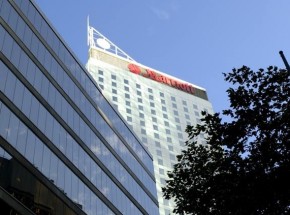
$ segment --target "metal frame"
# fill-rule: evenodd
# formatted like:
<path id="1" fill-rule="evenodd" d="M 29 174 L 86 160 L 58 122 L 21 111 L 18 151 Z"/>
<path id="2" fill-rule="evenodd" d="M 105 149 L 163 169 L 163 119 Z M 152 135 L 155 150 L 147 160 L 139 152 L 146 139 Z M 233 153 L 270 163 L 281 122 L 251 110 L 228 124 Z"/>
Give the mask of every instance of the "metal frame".
<path id="1" fill-rule="evenodd" d="M 87 19 L 87 42 L 89 48 L 96 48 L 106 52 L 108 52 L 124 59 L 136 62 L 136 61 L 127 54 L 112 42 L 98 31 L 94 28 L 89 25 L 89 16 Z M 98 40 L 102 40 L 109 45 L 109 48 L 105 48 L 99 45 Z"/>

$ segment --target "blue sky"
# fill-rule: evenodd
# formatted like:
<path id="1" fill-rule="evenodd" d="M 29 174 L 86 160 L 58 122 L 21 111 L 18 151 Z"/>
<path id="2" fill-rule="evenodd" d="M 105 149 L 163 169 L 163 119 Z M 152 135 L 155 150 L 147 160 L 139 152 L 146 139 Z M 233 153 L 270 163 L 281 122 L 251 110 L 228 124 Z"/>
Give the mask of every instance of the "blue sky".
<path id="1" fill-rule="evenodd" d="M 88 54 L 86 24 L 87 15 L 90 15 L 90 24 L 137 61 L 155 69 L 205 88 L 216 113 L 229 106 L 226 91 L 229 85 L 225 82 L 222 73 L 228 72 L 243 65 L 249 66 L 254 69 L 267 67 L 273 65 L 285 68 L 278 52 L 282 50 L 290 63 L 290 0 L 246 0 L 242 1 L 232 0 L 205 0 L 201 1 L 193 0 L 107 0 L 103 1 L 89 0 L 73 0 L 69 1 L 51 0 L 35 0 L 38 5 L 83 64 L 86 63 Z"/>

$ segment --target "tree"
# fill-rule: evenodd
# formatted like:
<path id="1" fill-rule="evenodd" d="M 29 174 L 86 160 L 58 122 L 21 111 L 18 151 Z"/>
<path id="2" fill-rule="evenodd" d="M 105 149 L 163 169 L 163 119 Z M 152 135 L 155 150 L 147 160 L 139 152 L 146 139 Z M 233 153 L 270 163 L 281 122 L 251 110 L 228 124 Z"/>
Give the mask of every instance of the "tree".
<path id="1" fill-rule="evenodd" d="M 225 80 L 233 85 L 227 91 L 230 103 L 229 108 L 213 115 L 203 112 L 202 123 L 195 126 L 187 126 L 188 139 L 186 143 L 187 147 L 177 158 L 177 163 L 172 171 L 168 173 L 168 179 L 165 187 L 161 189 L 166 199 L 174 199 L 176 205 L 174 211 L 178 214 L 234 214 L 238 215 L 265 214 L 290 214 L 290 82 L 289 74 L 286 70 L 275 67 L 270 67 L 265 70 L 254 71 L 244 65 L 241 69 L 233 69 L 231 73 L 224 74 Z M 205 144 L 197 143 L 197 137 L 201 134 L 205 134 Z"/>

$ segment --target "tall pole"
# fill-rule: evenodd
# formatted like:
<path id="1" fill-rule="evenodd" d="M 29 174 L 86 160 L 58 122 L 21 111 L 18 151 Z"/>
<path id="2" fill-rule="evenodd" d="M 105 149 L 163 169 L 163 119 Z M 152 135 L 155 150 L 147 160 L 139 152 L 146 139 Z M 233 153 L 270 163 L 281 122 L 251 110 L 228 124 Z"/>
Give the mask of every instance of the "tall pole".
<path id="1" fill-rule="evenodd" d="M 279 51 L 279 53 L 285 65 L 288 72 L 289 74 L 290 72 L 290 67 L 287 61 L 287 60 L 284 55 L 283 51 Z"/>

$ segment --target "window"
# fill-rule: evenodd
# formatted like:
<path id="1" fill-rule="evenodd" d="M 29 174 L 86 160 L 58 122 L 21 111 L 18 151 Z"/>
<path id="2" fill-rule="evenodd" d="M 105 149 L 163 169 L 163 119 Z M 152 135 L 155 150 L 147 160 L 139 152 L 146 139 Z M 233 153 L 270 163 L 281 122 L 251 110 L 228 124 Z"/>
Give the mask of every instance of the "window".
<path id="1" fill-rule="evenodd" d="M 155 107 L 155 104 L 152 102 L 150 102 L 150 106 L 153 107 Z"/>
<path id="2" fill-rule="evenodd" d="M 162 156 L 162 154 L 160 150 L 156 150 L 156 154 L 159 156 Z"/>
<path id="3" fill-rule="evenodd" d="M 180 131 L 181 131 L 181 126 L 180 125 L 176 125 L 177 130 Z"/>
<path id="4" fill-rule="evenodd" d="M 142 138 L 142 143 L 147 143 L 147 138 L 143 137 Z"/>
<path id="5" fill-rule="evenodd" d="M 176 160 L 176 156 L 173 154 L 168 155 L 170 156 L 170 160 L 175 161 Z"/>
<path id="6" fill-rule="evenodd" d="M 158 163 L 159 165 L 163 165 L 163 161 L 160 159 L 158 159 Z"/>
<path id="7" fill-rule="evenodd" d="M 99 86 L 103 91 L 104 87 L 102 84 L 99 84 Z"/>
<path id="8" fill-rule="evenodd" d="M 129 92 L 129 87 L 128 86 L 124 86 L 124 90 L 128 92 Z"/>
<path id="9" fill-rule="evenodd" d="M 139 105 L 138 104 L 138 109 L 143 111 L 143 106 Z"/>
<path id="10" fill-rule="evenodd" d="M 129 84 L 129 81 L 125 79 L 124 78 L 124 83 L 127 84 Z"/>
<path id="11" fill-rule="evenodd" d="M 167 110 L 165 106 L 162 106 L 162 111 L 165 111 L 166 113 Z"/>
<path id="12" fill-rule="evenodd" d="M 178 111 L 176 110 L 174 110 L 174 115 L 177 116 L 178 116 Z"/>
<path id="13" fill-rule="evenodd" d="M 182 139 L 183 137 L 182 133 L 178 133 L 178 138 Z"/>
<path id="14" fill-rule="evenodd" d="M 152 100 L 155 98 L 151 95 L 149 95 L 149 99 Z"/>
<path id="15" fill-rule="evenodd" d="M 164 175 L 164 169 L 160 168 L 159 169 L 159 174 Z"/>
<path id="16" fill-rule="evenodd" d="M 194 111 L 195 115 L 195 116 L 199 116 L 199 112 L 198 111 Z"/>
<path id="17" fill-rule="evenodd" d="M 160 148 L 161 147 L 160 142 L 156 141 L 155 142 L 155 146 Z"/>
<path id="18" fill-rule="evenodd" d="M 112 89 L 112 93 L 115 94 L 117 94 L 117 90 L 116 89 Z"/>
<path id="19" fill-rule="evenodd" d="M 136 88 L 139 89 L 141 89 L 141 86 L 138 84 L 136 84 Z"/>
<path id="20" fill-rule="evenodd" d="M 164 178 L 160 178 L 160 181 L 162 185 L 165 185 L 166 183 Z"/>
<path id="21" fill-rule="evenodd" d="M 187 112 L 188 112 L 188 108 L 184 107 L 184 111 Z"/>
<path id="22" fill-rule="evenodd" d="M 168 137 L 167 136 L 167 141 L 168 143 L 172 143 L 172 138 Z"/>
<path id="23" fill-rule="evenodd" d="M 183 100 L 183 102 L 182 100 L 183 105 L 187 105 L 187 102 Z"/>
<path id="24" fill-rule="evenodd" d="M 142 118 L 144 118 L 144 114 L 143 113 L 139 113 L 139 117 Z"/>
<path id="25" fill-rule="evenodd" d="M 195 109 L 199 109 L 198 108 L 196 104 L 193 104 L 193 108 Z"/>
<path id="26" fill-rule="evenodd" d="M 128 122 L 132 122 L 132 117 L 128 116 L 127 115 L 127 120 Z"/>
<path id="27" fill-rule="evenodd" d="M 165 105 L 165 100 L 163 99 L 161 99 L 161 103 Z"/>
<path id="28" fill-rule="evenodd" d="M 112 99 L 113 101 L 117 102 L 118 101 L 117 97 L 113 96 Z"/>
<path id="29" fill-rule="evenodd" d="M 137 91 L 137 95 L 141 96 L 141 91 Z"/>
<path id="30" fill-rule="evenodd" d="M 159 134 L 155 133 L 154 134 L 154 138 L 159 139 Z"/>
<path id="31" fill-rule="evenodd" d="M 172 103 L 173 108 L 177 108 L 177 105 L 174 103 Z"/>
<path id="32" fill-rule="evenodd" d="M 152 117 L 152 121 L 157 123 L 157 118 L 156 117 Z"/>
<path id="33" fill-rule="evenodd" d="M 142 121 L 141 119 L 140 124 L 141 126 L 145 126 L 145 121 Z"/>
<path id="34" fill-rule="evenodd" d="M 168 127 L 169 127 L 169 122 L 168 121 L 164 121 L 164 125 Z"/>
<path id="35" fill-rule="evenodd" d="M 180 123 L 180 122 L 179 118 L 175 118 L 175 122 Z"/>
<path id="36" fill-rule="evenodd" d="M 118 87 L 117 86 L 116 82 L 112 82 L 112 86 L 114 87 Z"/>
<path id="37" fill-rule="evenodd" d="M 146 134 L 146 130 L 145 129 L 141 129 L 141 134 L 147 135 Z"/>
<path id="38" fill-rule="evenodd" d="M 166 119 L 168 119 L 168 115 L 167 114 L 163 114 L 163 118 Z"/>
<path id="39" fill-rule="evenodd" d="M 126 101 L 126 106 L 130 106 L 130 102 L 128 101 Z"/>
<path id="40" fill-rule="evenodd" d="M 155 110 L 151 110 L 151 114 L 156 115 L 156 111 Z"/>
<path id="41" fill-rule="evenodd" d="M 130 95 L 126 93 L 125 94 L 125 98 L 130 99 Z"/>
<path id="42" fill-rule="evenodd" d="M 142 103 L 142 99 L 140 98 L 137 99 L 139 103 Z"/>
<path id="43" fill-rule="evenodd" d="M 182 141 L 179 141 L 179 145 L 182 147 L 186 146 L 184 145 L 186 144 Z"/>
<path id="44" fill-rule="evenodd" d="M 169 145 L 168 146 L 169 151 L 173 151 L 173 146 Z"/>
<path id="45" fill-rule="evenodd" d="M 99 70 L 98 69 L 98 74 L 101 75 L 103 75 L 103 71 Z"/>
<path id="46" fill-rule="evenodd" d="M 169 129 L 166 129 L 166 134 L 169 134 L 170 136 L 171 133 Z"/>
<path id="47" fill-rule="evenodd" d="M 148 92 L 150 93 L 154 93 L 153 92 L 151 88 L 148 88 Z"/>
<path id="48" fill-rule="evenodd" d="M 99 82 L 103 82 L 105 80 L 101 77 L 98 78 Z"/>
<path id="49" fill-rule="evenodd" d="M 171 101 L 176 101 L 175 97 L 171 96 Z"/>
<path id="50" fill-rule="evenodd" d="M 116 75 L 111 75 L 111 79 L 114 80 L 116 80 Z"/>
<path id="51" fill-rule="evenodd" d="M 190 120 L 190 116 L 187 114 L 185 114 L 185 118 L 189 120 Z"/>
<path id="52" fill-rule="evenodd" d="M 157 125 L 153 125 L 153 129 L 157 131 L 158 131 L 158 126 Z"/>
<path id="53" fill-rule="evenodd" d="M 164 97 L 164 93 L 160 92 L 160 97 Z"/>
<path id="54" fill-rule="evenodd" d="M 131 114 L 131 109 L 126 108 L 126 113 Z"/>

